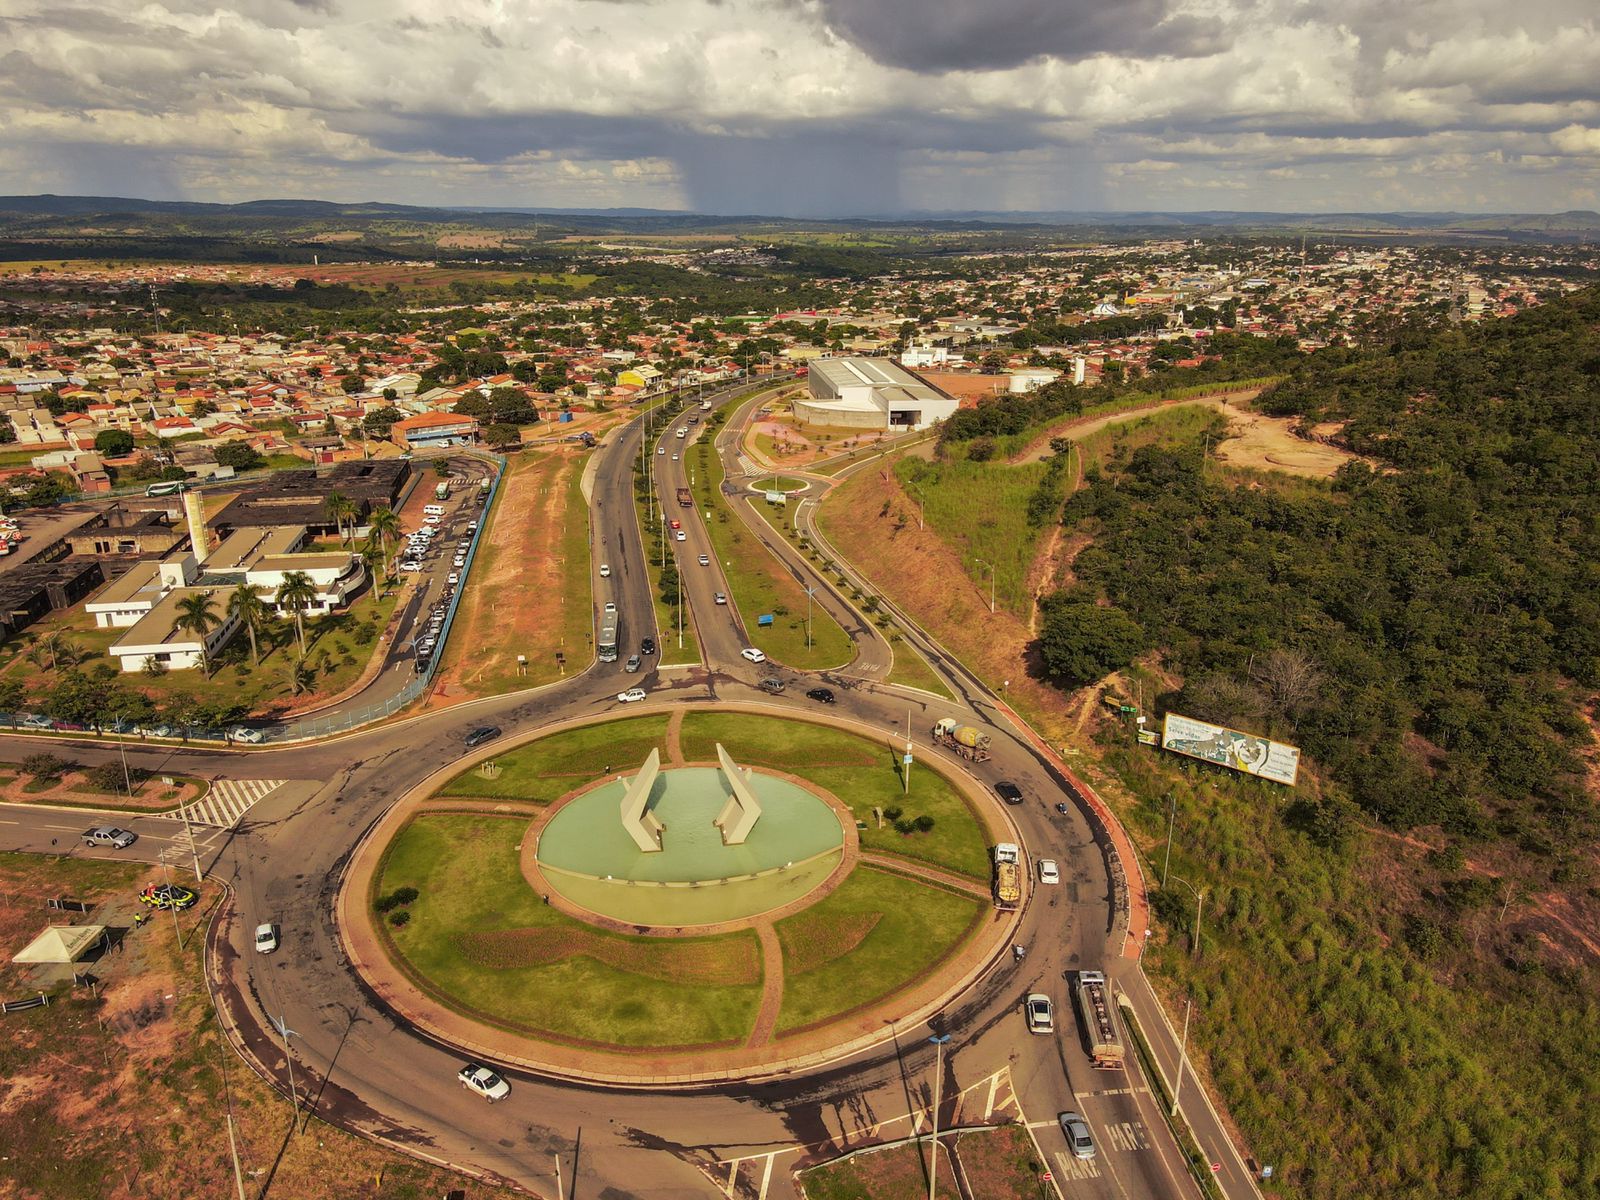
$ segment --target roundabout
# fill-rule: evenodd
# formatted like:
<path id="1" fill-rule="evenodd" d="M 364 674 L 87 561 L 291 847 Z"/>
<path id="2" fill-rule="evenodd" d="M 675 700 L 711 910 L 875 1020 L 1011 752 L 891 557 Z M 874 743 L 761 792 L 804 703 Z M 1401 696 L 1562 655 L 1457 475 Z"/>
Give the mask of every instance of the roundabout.
<path id="1" fill-rule="evenodd" d="M 908 801 L 889 742 L 829 723 L 730 712 L 724 707 L 577 724 L 536 736 L 464 770 L 457 764 L 401 799 L 358 850 L 340 898 L 341 930 L 351 961 L 389 1008 L 448 1044 L 524 1068 L 593 1082 L 677 1085 L 732 1076 L 754 1078 L 882 1040 L 890 1024 L 930 1010 L 961 990 L 1009 942 L 1013 914 L 994 910 L 987 891 L 987 846 L 1005 832 L 1004 817 L 961 782 L 924 768 Z M 611 761 L 624 747 L 640 756 L 639 765 L 619 770 Z"/>

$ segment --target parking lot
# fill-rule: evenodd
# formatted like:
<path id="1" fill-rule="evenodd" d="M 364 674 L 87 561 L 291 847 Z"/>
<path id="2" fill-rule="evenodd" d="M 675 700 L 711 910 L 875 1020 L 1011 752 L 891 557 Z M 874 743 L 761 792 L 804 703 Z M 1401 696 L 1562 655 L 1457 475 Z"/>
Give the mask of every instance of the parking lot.
<path id="1" fill-rule="evenodd" d="M 473 459 L 452 459 L 450 476 L 425 476 L 402 509 L 401 543 L 396 556 L 397 570 L 415 582 L 396 626 L 390 660 L 410 660 L 416 673 L 426 672 L 439 652 L 449 609 L 465 579 L 469 553 L 482 516 L 488 467 Z M 438 482 L 449 482 L 450 496 L 441 500 L 434 495 Z"/>

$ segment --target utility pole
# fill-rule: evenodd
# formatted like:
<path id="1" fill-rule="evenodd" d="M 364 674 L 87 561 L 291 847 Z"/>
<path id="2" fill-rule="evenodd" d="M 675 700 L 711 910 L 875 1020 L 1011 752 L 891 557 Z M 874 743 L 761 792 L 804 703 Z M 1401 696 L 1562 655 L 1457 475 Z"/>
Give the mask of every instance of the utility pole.
<path id="1" fill-rule="evenodd" d="M 813 644 L 812 633 L 812 626 L 814 587 L 807 586 L 805 590 L 808 598 L 807 633 L 807 650 L 811 649 Z"/>
<path id="2" fill-rule="evenodd" d="M 1169 792 L 1167 797 L 1169 801 L 1169 827 L 1166 842 L 1166 848 L 1162 876 L 1162 887 L 1166 888 L 1169 867 L 1175 814 L 1175 797 L 1173 793 Z"/>
<path id="3" fill-rule="evenodd" d="M 944 1034 L 928 1038 L 936 1046 L 936 1066 L 934 1084 L 934 1099 L 932 1111 L 932 1134 L 929 1171 L 929 1200 L 935 1200 L 935 1192 L 937 1175 L 938 1129 L 939 1108 L 941 1100 L 942 1068 L 942 1047 L 950 1040 L 951 1034 Z"/>
<path id="4" fill-rule="evenodd" d="M 168 906 L 172 914 L 176 939 L 179 950 L 183 950 L 183 940 L 178 915 L 178 907 L 173 898 L 171 890 L 170 867 L 168 855 L 175 852 L 175 848 L 169 847 L 161 850 L 157 856 L 163 869 L 164 882 L 167 889 Z"/>
<path id="5" fill-rule="evenodd" d="M 1197 889 L 1181 877 L 1171 876 L 1173 881 L 1183 885 L 1187 889 L 1196 897 L 1197 904 L 1196 911 L 1196 919 L 1193 936 L 1191 953 L 1193 957 L 1198 957 L 1201 939 L 1201 925 L 1205 895 L 1205 888 Z"/>
<path id="6" fill-rule="evenodd" d="M 198 858 L 197 849 L 193 837 L 188 814 L 188 804 L 180 805 L 180 812 L 183 819 L 185 838 L 190 848 L 197 885 L 204 881 Z"/>
<path id="7" fill-rule="evenodd" d="M 1169 1115 L 1176 1116 L 1179 1108 L 1179 1097 L 1181 1090 L 1186 1059 L 1186 1046 L 1192 1000 L 1186 997 L 1185 1012 L 1177 1076 Z"/>

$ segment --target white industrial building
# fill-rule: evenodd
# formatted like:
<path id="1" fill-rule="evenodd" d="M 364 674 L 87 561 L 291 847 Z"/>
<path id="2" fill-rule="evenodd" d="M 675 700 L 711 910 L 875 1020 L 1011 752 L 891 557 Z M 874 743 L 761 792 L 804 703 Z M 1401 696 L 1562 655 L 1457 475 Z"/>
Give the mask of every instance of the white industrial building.
<path id="1" fill-rule="evenodd" d="M 898 431 L 920 430 L 951 416 L 959 406 L 958 401 L 888 358 L 820 358 L 809 363 L 808 398 L 794 401 L 794 415 L 801 423 L 835 427 Z"/>

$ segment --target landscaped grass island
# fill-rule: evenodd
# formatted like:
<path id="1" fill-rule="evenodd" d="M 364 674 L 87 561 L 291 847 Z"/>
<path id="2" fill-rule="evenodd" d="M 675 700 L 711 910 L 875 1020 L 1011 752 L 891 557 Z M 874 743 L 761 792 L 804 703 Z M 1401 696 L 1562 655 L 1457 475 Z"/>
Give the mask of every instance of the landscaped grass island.
<path id="1" fill-rule="evenodd" d="M 989 834 L 957 785 L 931 769 L 918 770 L 907 798 L 889 744 L 842 728 L 748 713 L 691 709 L 677 718 L 654 713 L 566 729 L 491 756 L 420 800 L 383 849 L 364 904 L 393 963 L 416 989 L 458 1015 L 534 1042 L 626 1054 L 750 1050 L 780 1057 L 799 1039 L 920 986 L 967 945 L 992 912 L 985 890 Z M 698 891 L 594 824 L 618 819 L 618 799 L 652 749 L 661 753 L 664 774 L 711 788 L 719 742 L 741 767 L 752 768 L 772 836 L 796 841 L 795 861 L 773 846 L 702 847 L 709 862 L 726 853 L 730 882 L 697 879 Z M 541 840 L 553 831 L 578 886 L 549 888 Z M 755 888 L 771 901 L 718 912 L 733 885 Z M 596 889 L 639 903 L 624 920 L 598 902 L 584 906 Z M 716 796 L 678 814 L 680 841 L 691 835 L 683 823 L 712 810 Z M 619 858 L 637 854 L 631 883 Z M 897 809 L 902 828 L 882 818 L 884 809 Z M 921 830 L 906 815 L 932 818 Z M 675 836 L 669 808 L 665 839 Z"/>

